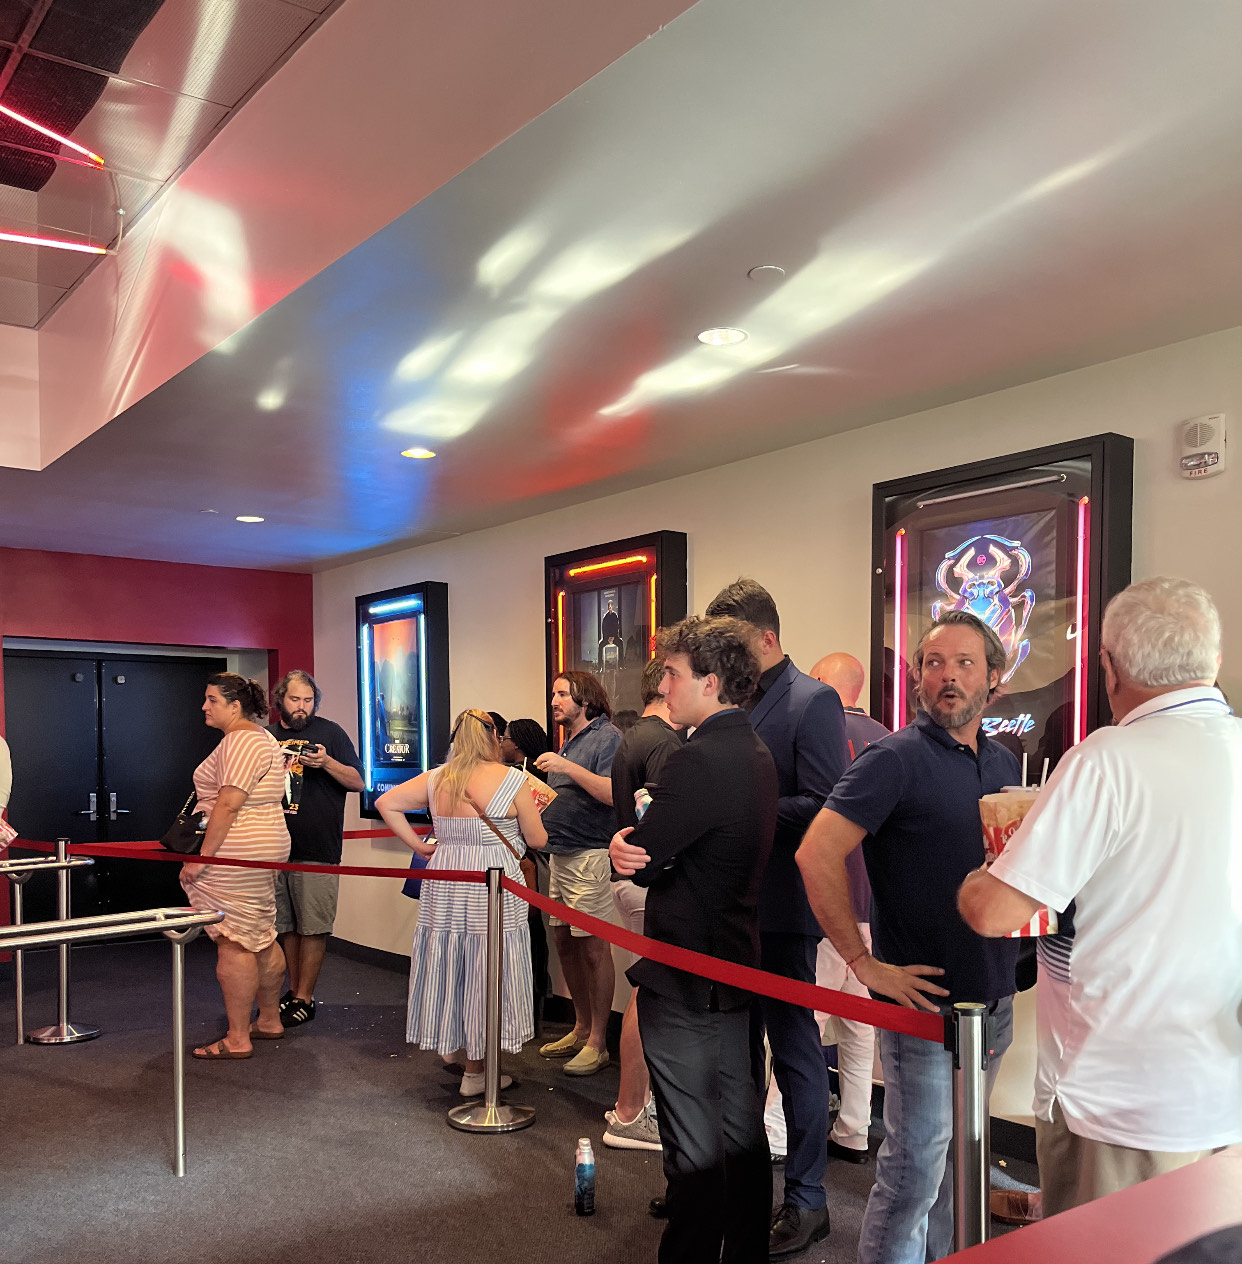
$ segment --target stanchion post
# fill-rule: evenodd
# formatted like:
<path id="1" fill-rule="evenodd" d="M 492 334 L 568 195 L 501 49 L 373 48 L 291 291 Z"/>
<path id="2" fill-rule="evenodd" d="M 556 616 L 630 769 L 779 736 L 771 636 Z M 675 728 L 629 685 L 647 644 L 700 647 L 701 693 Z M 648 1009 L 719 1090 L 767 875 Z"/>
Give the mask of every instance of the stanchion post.
<path id="1" fill-rule="evenodd" d="M 987 1239 L 989 1208 L 988 1122 L 985 1077 L 987 1050 L 985 1036 L 986 1005 L 974 1003 L 954 1004 L 952 1017 L 954 1069 L 953 1092 L 954 1250 L 962 1251 Z"/>
<path id="2" fill-rule="evenodd" d="M 487 921 L 485 1005 L 486 1011 L 484 1074 L 484 1099 L 482 1103 L 465 1104 L 453 1108 L 447 1113 L 450 1126 L 465 1131 L 488 1132 L 509 1132 L 528 1127 L 535 1121 L 534 1107 L 503 1104 L 499 1101 L 502 1018 L 503 956 L 503 898 L 501 884 L 502 868 L 487 869 Z"/>
<path id="3" fill-rule="evenodd" d="M 14 962 L 15 988 L 14 998 L 15 1004 L 16 1043 L 21 1046 L 25 1041 L 24 1016 L 24 950 L 15 949 L 13 955 Z M 7 874 L 11 885 L 13 920 L 14 925 L 22 925 L 24 920 L 23 905 L 23 887 L 30 874 Z"/>
<path id="4" fill-rule="evenodd" d="M 39 1044 L 76 1043 L 92 1039 L 100 1035 L 100 1028 L 72 1023 L 69 1018 L 69 995 L 70 949 L 68 942 L 58 945 L 59 966 L 58 975 L 58 1020 L 55 1024 L 30 1032 L 27 1038 L 29 1042 Z M 58 872 L 58 921 L 70 920 L 70 869 L 66 866 Z M 69 838 L 59 838 L 56 843 L 56 858 L 63 866 L 68 859 Z"/>
<path id="5" fill-rule="evenodd" d="M 174 1169 L 176 1177 L 184 1177 L 186 1168 L 184 1069 L 185 1065 L 185 994 L 184 945 L 197 936 L 201 928 L 194 927 L 182 932 L 166 931 L 165 935 L 172 945 L 172 1001 L 174 1144 Z"/>

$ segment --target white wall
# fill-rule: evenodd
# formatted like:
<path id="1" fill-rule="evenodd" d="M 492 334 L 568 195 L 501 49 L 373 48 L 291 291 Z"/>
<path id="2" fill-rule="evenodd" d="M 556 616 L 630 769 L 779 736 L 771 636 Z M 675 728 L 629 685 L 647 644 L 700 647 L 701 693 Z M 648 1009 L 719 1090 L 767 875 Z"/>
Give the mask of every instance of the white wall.
<path id="1" fill-rule="evenodd" d="M 869 641 L 871 487 L 878 481 L 1104 432 L 1116 431 L 1136 439 L 1134 576 L 1175 573 L 1205 584 L 1218 600 L 1225 628 L 1223 682 L 1231 693 L 1242 687 L 1242 582 L 1228 561 L 1228 542 L 1242 530 L 1241 469 L 1195 484 L 1176 475 L 1175 422 L 1223 410 L 1242 426 L 1242 329 L 1234 329 L 1074 372 L 451 540 L 336 568 L 315 577 L 316 672 L 325 694 L 325 713 L 354 730 L 356 710 L 353 648 L 355 595 L 413 582 L 440 580 L 450 584 L 451 706 L 492 708 L 510 717 L 545 715 L 543 556 L 657 529 L 683 530 L 689 536 L 690 609 L 700 611 L 722 585 L 742 574 L 752 575 L 771 590 L 781 610 L 785 649 L 804 667 L 831 650 L 849 650 L 867 662 Z M 343 897 L 338 935 L 393 952 L 408 952 L 413 905 L 380 880 L 364 880 L 372 891 Z M 350 844 L 348 863 L 405 863 L 388 844 Z"/>

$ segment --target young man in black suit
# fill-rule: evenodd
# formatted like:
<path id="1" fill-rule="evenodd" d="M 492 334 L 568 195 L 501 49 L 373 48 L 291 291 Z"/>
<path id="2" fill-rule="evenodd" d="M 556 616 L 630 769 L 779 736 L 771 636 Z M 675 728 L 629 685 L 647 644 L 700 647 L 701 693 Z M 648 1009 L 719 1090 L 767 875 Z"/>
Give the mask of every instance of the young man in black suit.
<path id="1" fill-rule="evenodd" d="M 754 580 L 742 578 L 722 590 L 707 607 L 707 615 L 737 618 L 747 624 L 761 674 L 747 707 L 752 725 L 773 756 L 779 779 L 779 816 L 772 853 L 763 880 L 759 911 L 763 970 L 797 980 L 815 983 L 817 950 L 823 933 L 809 905 L 795 856 L 804 834 L 849 762 L 844 711 L 836 691 L 798 670 L 781 648 L 779 615 L 771 595 Z M 761 997 L 751 1045 L 757 1075 L 762 1067 L 762 1034 L 766 1026 L 775 1077 L 783 1096 L 788 1140 L 783 1203 L 771 1226 L 770 1257 L 794 1255 L 828 1234 L 830 1225 L 824 1186 L 829 1128 L 829 1087 L 820 1032 L 812 1009 Z"/>
<path id="2" fill-rule="evenodd" d="M 759 673 L 746 629 L 734 620 L 691 618 L 661 633 L 657 641 L 666 661 L 661 688 L 673 723 L 695 729 L 685 746 L 669 755 L 647 811 L 636 828 L 618 831 L 609 853 L 617 872 L 648 888 L 644 930 L 649 937 L 747 966 L 759 965 L 758 901 L 761 880 L 776 827 L 778 788 L 773 760 L 741 709 Z M 639 1024 L 659 1114 L 669 1217 L 659 1252 L 660 1264 L 751 1264 L 767 1255 L 771 1200 L 771 1172 L 758 1089 L 752 1074 L 749 1045 L 751 993 L 642 958 L 627 973 L 638 989 Z"/>

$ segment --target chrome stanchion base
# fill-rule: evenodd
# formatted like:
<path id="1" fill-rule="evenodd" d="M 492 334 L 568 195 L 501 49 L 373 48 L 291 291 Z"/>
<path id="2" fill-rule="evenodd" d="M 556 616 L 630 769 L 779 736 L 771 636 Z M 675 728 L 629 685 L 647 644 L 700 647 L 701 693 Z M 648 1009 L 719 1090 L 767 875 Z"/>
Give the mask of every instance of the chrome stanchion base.
<path id="1" fill-rule="evenodd" d="M 73 1023 L 56 1024 L 28 1032 L 26 1038 L 27 1042 L 37 1044 L 79 1043 L 96 1038 L 102 1033 L 99 1028 Z"/>
<path id="2" fill-rule="evenodd" d="M 529 1106 L 513 1105 L 502 1103 L 490 1108 L 484 1101 L 459 1105 L 448 1111 L 447 1120 L 450 1126 L 458 1130 L 491 1133 L 500 1133 L 520 1130 L 533 1124 L 535 1119 L 535 1108 Z"/>

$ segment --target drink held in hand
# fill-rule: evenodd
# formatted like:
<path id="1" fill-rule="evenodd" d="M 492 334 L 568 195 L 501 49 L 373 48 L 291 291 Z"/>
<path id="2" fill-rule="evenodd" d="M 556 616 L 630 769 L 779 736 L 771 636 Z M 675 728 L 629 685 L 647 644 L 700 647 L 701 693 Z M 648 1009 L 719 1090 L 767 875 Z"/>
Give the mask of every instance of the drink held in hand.
<path id="1" fill-rule="evenodd" d="M 595 1163 L 592 1144 L 588 1138 L 579 1138 L 575 1161 L 575 1178 L 574 1199 L 575 1213 L 581 1216 L 593 1214 L 595 1209 Z"/>
<path id="2" fill-rule="evenodd" d="M 983 795 L 979 802 L 987 862 L 989 866 L 1002 853 L 1037 799 L 1038 790 L 1023 788 L 1009 788 L 1002 792 Z M 1011 933 L 1009 937 L 1030 937 L 1058 933 L 1058 922 L 1056 910 L 1041 908 L 1027 925 Z"/>

